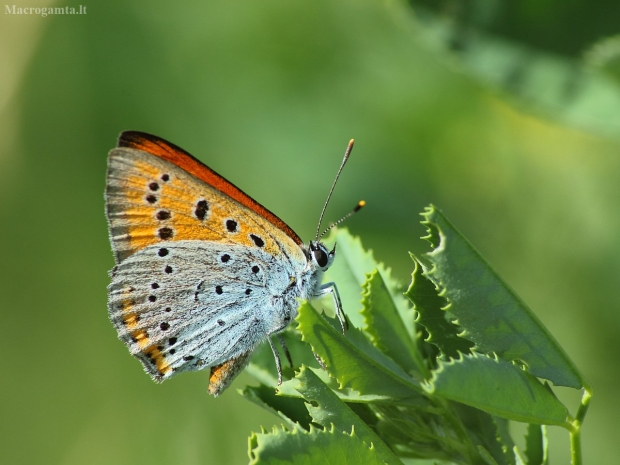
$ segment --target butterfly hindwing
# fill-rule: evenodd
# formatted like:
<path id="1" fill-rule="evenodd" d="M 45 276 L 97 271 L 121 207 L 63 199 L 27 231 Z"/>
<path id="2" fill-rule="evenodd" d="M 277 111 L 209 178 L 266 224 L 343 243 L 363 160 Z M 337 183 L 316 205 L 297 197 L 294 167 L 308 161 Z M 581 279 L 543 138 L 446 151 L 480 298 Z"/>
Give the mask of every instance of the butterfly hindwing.
<path id="1" fill-rule="evenodd" d="M 210 375 L 210 380 L 208 389 L 210 394 L 217 396 L 222 392 L 243 369 L 248 364 L 251 355 L 251 351 L 248 351 L 219 365 L 212 367 Z"/>
<path id="2" fill-rule="evenodd" d="M 288 279 L 290 269 L 275 262 L 274 258 L 262 249 L 235 244 L 222 244 L 211 241 L 170 241 L 146 247 L 129 257 L 116 267 L 109 290 L 109 314 L 121 338 L 129 348 L 131 353 L 141 360 L 146 370 L 158 382 L 180 372 L 212 367 L 213 391 L 220 392 L 241 369 L 252 350 L 269 334 L 288 324 L 287 309 L 296 305 L 294 298 L 271 302 L 271 294 L 283 294 L 289 285 Z"/>

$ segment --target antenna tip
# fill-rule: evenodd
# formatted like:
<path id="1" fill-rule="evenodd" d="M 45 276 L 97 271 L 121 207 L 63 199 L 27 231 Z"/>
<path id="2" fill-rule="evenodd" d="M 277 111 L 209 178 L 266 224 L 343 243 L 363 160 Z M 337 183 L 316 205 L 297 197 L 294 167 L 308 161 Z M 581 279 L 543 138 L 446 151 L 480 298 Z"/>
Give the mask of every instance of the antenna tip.
<path id="1" fill-rule="evenodd" d="M 366 202 L 364 200 L 360 200 L 357 205 L 354 209 L 354 212 L 356 212 L 358 211 L 366 205 Z"/>
<path id="2" fill-rule="evenodd" d="M 345 153 L 341 168 L 342 170 L 342 167 L 346 162 L 352 150 L 354 143 L 354 139 L 350 139 L 349 143 L 345 152 Z M 340 173 L 340 170 L 337 175 L 337 179 Z"/>

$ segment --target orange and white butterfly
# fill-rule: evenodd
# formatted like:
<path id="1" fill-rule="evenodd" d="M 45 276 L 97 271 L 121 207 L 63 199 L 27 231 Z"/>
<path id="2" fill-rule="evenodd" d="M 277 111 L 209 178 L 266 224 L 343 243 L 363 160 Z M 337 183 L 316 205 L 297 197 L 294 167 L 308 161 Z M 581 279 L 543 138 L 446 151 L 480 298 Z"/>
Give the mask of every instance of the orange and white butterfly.
<path id="1" fill-rule="evenodd" d="M 298 299 L 313 299 L 330 293 L 333 297 L 341 324 L 346 324 L 335 283 L 321 284 L 322 273 L 333 263 L 336 249 L 328 250 L 318 236 L 306 246 L 296 233 L 279 218 L 222 177 L 180 148 L 156 136 L 128 130 L 120 135 L 118 146 L 109 153 L 105 199 L 110 238 L 116 262 L 109 287 L 109 314 L 120 338 L 142 363 L 146 371 L 155 381 L 160 382 L 180 372 L 211 368 L 209 392 L 217 397 L 245 366 L 257 345 L 267 339 L 273 352 L 281 384 L 281 363 L 271 336 L 278 336 L 290 360 L 280 334 L 297 315 Z M 344 165 L 353 145 L 351 140 L 338 174 Z M 364 206 L 362 200 L 354 211 Z"/>

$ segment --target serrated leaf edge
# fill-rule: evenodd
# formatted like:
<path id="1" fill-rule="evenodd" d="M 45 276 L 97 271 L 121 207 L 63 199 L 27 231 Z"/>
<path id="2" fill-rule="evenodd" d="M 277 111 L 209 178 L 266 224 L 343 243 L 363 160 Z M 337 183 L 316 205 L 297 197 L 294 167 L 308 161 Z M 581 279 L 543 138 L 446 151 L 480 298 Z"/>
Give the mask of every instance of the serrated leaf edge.
<path id="1" fill-rule="evenodd" d="M 413 254 L 410 252 L 410 256 L 414 263 L 414 270 L 412 273 L 413 276 L 419 265 L 422 275 L 429 279 L 435 287 L 438 296 L 444 299 L 448 303 L 439 309 L 442 311 L 446 312 L 445 320 L 456 328 L 457 331 L 456 336 L 466 340 L 472 344 L 471 350 L 474 351 L 477 347 L 476 343 L 465 336 L 470 333 L 459 324 L 458 318 L 450 313 L 449 310 L 452 305 L 451 301 L 446 295 L 447 291 L 437 280 L 432 278 L 429 274 L 435 267 L 435 265 L 430 269 Z M 420 313 L 416 311 L 415 323 L 424 326 L 422 323 L 419 323 Z M 433 343 L 431 332 L 426 328 L 429 333 L 429 337 L 423 341 Z M 412 283 L 408 288 L 404 295 L 408 293 L 414 284 L 413 280 Z M 415 303 L 412 302 L 414 311 L 415 309 Z"/>

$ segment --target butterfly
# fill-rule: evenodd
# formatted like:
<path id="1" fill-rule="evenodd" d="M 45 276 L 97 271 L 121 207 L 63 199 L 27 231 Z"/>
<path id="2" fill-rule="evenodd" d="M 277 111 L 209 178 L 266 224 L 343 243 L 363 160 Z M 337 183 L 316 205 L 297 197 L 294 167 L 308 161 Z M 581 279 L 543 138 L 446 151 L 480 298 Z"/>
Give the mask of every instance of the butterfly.
<path id="1" fill-rule="evenodd" d="M 117 146 L 109 153 L 105 199 L 110 240 L 116 264 L 110 273 L 111 283 L 108 288 L 108 309 L 110 318 L 120 338 L 154 381 L 161 382 L 181 372 L 210 369 L 209 392 L 217 397 L 245 367 L 256 347 L 266 339 L 273 352 L 278 373 L 278 385 L 282 382 L 281 361 L 272 337 L 278 338 L 290 363 L 290 355 L 280 335 L 297 315 L 298 299 L 312 299 L 331 294 L 344 332 L 346 321 L 335 283 L 321 284 L 322 275 L 334 261 L 336 248 L 329 250 L 321 241 L 318 233 L 327 203 L 322 210 L 316 237 L 307 244 L 284 222 L 241 190 L 182 149 L 159 137 L 136 131 L 126 131 L 120 135 Z M 328 196 L 328 201 L 353 146 L 352 139 Z M 365 204 L 361 202 L 335 225 L 360 209 Z"/>

